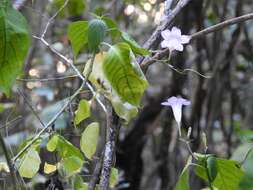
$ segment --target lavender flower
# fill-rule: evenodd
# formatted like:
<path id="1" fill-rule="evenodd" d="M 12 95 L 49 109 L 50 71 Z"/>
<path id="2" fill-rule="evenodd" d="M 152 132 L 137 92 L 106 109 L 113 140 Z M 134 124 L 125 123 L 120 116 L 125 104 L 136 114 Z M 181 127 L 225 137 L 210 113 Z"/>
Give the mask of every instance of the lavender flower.
<path id="1" fill-rule="evenodd" d="M 174 27 L 170 30 L 165 30 L 161 32 L 161 34 L 164 40 L 162 41 L 161 46 L 163 48 L 169 48 L 171 53 L 173 50 L 182 51 L 183 51 L 183 45 L 181 44 L 186 44 L 190 42 L 191 37 L 187 35 L 181 35 L 181 30 L 179 28 L 175 27 Z"/>
<path id="2" fill-rule="evenodd" d="M 167 106 L 171 106 L 172 108 L 173 113 L 176 121 L 178 125 L 179 132 L 179 136 L 181 136 L 181 127 L 180 129 L 181 125 L 182 111 L 182 106 L 184 105 L 186 106 L 191 104 L 190 101 L 187 100 L 179 97 L 180 98 L 178 98 L 174 96 L 169 98 L 168 98 L 166 102 L 162 102 L 161 105 Z"/>

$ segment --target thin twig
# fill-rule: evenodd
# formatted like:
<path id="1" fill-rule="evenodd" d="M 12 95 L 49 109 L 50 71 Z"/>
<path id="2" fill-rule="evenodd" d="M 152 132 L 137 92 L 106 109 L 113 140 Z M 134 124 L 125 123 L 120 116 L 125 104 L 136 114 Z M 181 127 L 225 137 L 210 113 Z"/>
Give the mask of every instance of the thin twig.
<path id="1" fill-rule="evenodd" d="M 26 97 L 23 92 L 19 89 L 18 90 L 19 94 L 23 97 L 25 102 L 26 102 L 28 106 L 31 110 L 35 116 L 42 126 L 44 129 L 46 126 L 43 122 L 42 120 L 36 112 L 35 110 Z"/>
<path id="2" fill-rule="evenodd" d="M 70 0 L 65 0 L 64 4 L 63 4 L 57 12 L 51 17 L 49 19 L 47 23 L 45 28 L 44 29 L 42 35 L 41 33 L 41 38 L 44 38 L 47 31 L 51 23 L 57 16 L 67 5 L 69 1 Z"/>
<path id="3" fill-rule="evenodd" d="M 191 39 L 194 39 L 201 36 L 206 35 L 210 33 L 212 33 L 222 29 L 225 27 L 236 24 L 247 21 L 248 20 L 253 19 L 253 13 L 248 13 L 250 14 L 247 14 L 237 17 L 229 19 L 225 21 L 212 26 L 200 31 L 195 33 L 191 35 Z"/>
<path id="4" fill-rule="evenodd" d="M 24 79 L 18 78 L 16 80 L 20 82 L 48 82 L 52 81 L 61 80 L 70 79 L 78 77 L 78 75 L 70 75 L 72 76 L 68 76 L 53 78 L 41 78 L 43 79 L 38 78 L 26 79 L 28 78 Z"/>
<path id="5" fill-rule="evenodd" d="M 22 119 L 22 116 L 19 116 L 13 119 L 14 120 L 8 121 L 8 122 L 3 125 L 5 126 L 0 127 L 0 131 L 2 129 L 8 128 L 6 127 L 13 125 L 11 124 L 19 120 L 20 119 Z"/>

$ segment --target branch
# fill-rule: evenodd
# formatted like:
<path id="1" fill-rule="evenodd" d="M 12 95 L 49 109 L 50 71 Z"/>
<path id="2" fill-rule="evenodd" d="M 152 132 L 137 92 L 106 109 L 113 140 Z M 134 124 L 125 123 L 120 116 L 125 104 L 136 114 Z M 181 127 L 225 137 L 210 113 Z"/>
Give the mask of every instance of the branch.
<path id="1" fill-rule="evenodd" d="M 108 111 L 107 116 L 107 126 L 108 134 L 107 141 L 105 146 L 104 157 L 103 161 L 101 178 L 100 183 L 100 190 L 108 190 L 109 185 L 109 181 L 111 170 L 111 169 L 113 166 L 113 160 L 115 153 L 116 143 L 118 135 L 119 129 L 119 120 L 118 116 L 114 113 L 112 106 L 110 104 L 110 111 Z"/>
<path id="2" fill-rule="evenodd" d="M 237 17 L 230 19 L 227 20 L 218 24 L 212 26 L 200 31 L 195 33 L 191 35 L 191 39 L 194 39 L 204 35 L 208 35 L 207 34 L 215 32 L 224 28 L 228 26 L 236 24 L 247 21 L 248 20 L 253 19 L 253 13 L 248 13 L 250 14 L 247 14 Z"/>
<path id="3" fill-rule="evenodd" d="M 241 16 L 230 19 L 205 29 L 195 33 L 191 35 L 192 40 L 204 35 L 215 32 L 224 28 L 231 25 L 236 24 L 247 21 L 248 20 L 253 19 L 253 13 L 249 13 Z M 149 66 L 154 63 L 158 60 L 163 58 L 168 55 L 169 55 L 170 51 L 169 48 L 167 48 L 157 53 L 152 57 L 145 60 L 143 62 L 141 65 L 142 70 L 145 71 L 146 71 Z"/>

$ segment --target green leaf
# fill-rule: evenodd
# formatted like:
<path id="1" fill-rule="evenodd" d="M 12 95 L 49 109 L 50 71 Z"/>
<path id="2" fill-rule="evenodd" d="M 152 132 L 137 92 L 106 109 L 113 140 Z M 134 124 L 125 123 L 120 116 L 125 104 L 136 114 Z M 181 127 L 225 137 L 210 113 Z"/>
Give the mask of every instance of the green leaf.
<path id="1" fill-rule="evenodd" d="M 86 100 L 81 100 L 79 103 L 78 109 L 77 110 L 75 114 L 75 117 L 74 121 L 76 125 L 77 125 L 84 120 L 89 117 L 90 117 L 90 103 Z"/>
<path id="2" fill-rule="evenodd" d="M 241 179 L 244 174 L 244 172 L 240 169 L 239 164 L 238 162 L 231 160 L 221 159 L 217 159 L 217 164 L 218 172 L 216 177 L 212 184 L 218 189 L 221 190 L 236 190 Z M 197 168 L 195 171 L 196 174 L 200 177 L 206 181 L 207 181 L 206 169 L 205 169 L 201 167 L 197 167 Z"/>
<path id="3" fill-rule="evenodd" d="M 52 137 L 48 142 L 46 147 L 48 151 L 52 152 L 55 151 L 58 145 L 59 136 L 57 135 L 53 135 Z"/>
<path id="4" fill-rule="evenodd" d="M 144 55 L 142 56 L 148 55 L 151 53 L 146 49 L 141 47 L 128 33 L 124 32 L 122 32 L 121 35 L 124 41 L 128 44 L 129 44 L 132 50 L 135 54 Z"/>
<path id="5" fill-rule="evenodd" d="M 88 31 L 88 45 L 89 49 L 93 52 L 97 52 L 100 44 L 104 39 L 106 34 L 107 26 L 105 22 L 103 20 L 99 19 L 94 19 L 89 22 Z"/>
<path id="6" fill-rule="evenodd" d="M 68 27 L 68 37 L 71 43 L 74 52 L 75 60 L 79 52 L 84 46 L 88 41 L 87 30 L 88 32 L 88 22 L 86 21 L 79 21 L 71 23 Z"/>
<path id="7" fill-rule="evenodd" d="M 187 163 L 184 168 L 176 184 L 175 190 L 190 190 L 189 183 L 189 165 L 190 165 L 192 161 L 192 157 L 189 157 L 187 161 Z"/>
<path id="8" fill-rule="evenodd" d="M 114 188 L 118 182 L 119 174 L 118 169 L 114 168 L 112 168 L 111 171 L 109 182 L 111 188 Z"/>
<path id="9" fill-rule="evenodd" d="M 81 149 L 86 156 L 87 156 L 90 160 L 94 153 L 95 153 L 98 139 L 99 135 L 99 124 L 95 122 L 93 123 L 92 123 L 87 126 L 82 134 L 80 142 L 80 145 Z"/>
<path id="10" fill-rule="evenodd" d="M 17 10 L 13 9 L 7 2 L 7 4 L 0 0 L 0 50 L 1 48 L 0 55 L 0 91 L 4 92 L 5 94 L 9 95 L 12 86 L 16 78 L 21 72 L 24 61 L 28 51 L 30 42 L 28 29 L 26 20 Z"/>
<path id="11" fill-rule="evenodd" d="M 41 161 L 38 152 L 33 149 L 30 149 L 25 155 L 22 159 L 20 163 L 19 168 L 18 170 L 20 175 L 23 177 L 30 178 L 34 177 L 34 175 L 38 172 L 40 165 Z"/>
<path id="12" fill-rule="evenodd" d="M 76 173 L 80 172 L 81 169 L 83 164 L 83 159 L 82 161 L 79 157 L 73 156 L 69 157 L 63 158 L 60 164 L 60 165 L 67 174 L 69 176 L 70 176 Z"/>
<path id="13" fill-rule="evenodd" d="M 72 156 L 77 157 L 81 160 L 84 161 L 84 158 L 82 154 L 79 149 L 72 144 L 63 137 L 57 134 L 54 134 L 48 142 L 47 145 L 47 150 L 51 152 L 56 151 L 60 154 L 61 158 L 67 158 Z"/>
<path id="14" fill-rule="evenodd" d="M 61 11 L 60 15 L 63 16 L 64 16 L 66 12 L 67 12 L 69 16 L 79 16 L 83 14 L 85 10 L 86 6 L 86 1 L 84 0 L 69 0 L 68 4 L 67 4 L 66 9 L 62 10 L 64 11 Z M 54 0 L 53 3 L 54 6 L 58 9 L 59 9 L 64 5 L 65 1 L 66 0 Z"/>
<path id="15" fill-rule="evenodd" d="M 141 98 L 144 92 L 148 85 L 148 83 L 144 75 L 141 71 L 139 66 L 136 62 L 133 54 L 128 44 L 124 43 L 119 43 L 119 44 L 112 46 L 104 59 L 103 66 L 103 71 L 107 79 L 111 85 L 113 89 L 118 95 L 122 101 L 125 101 L 135 106 L 139 106 Z"/>

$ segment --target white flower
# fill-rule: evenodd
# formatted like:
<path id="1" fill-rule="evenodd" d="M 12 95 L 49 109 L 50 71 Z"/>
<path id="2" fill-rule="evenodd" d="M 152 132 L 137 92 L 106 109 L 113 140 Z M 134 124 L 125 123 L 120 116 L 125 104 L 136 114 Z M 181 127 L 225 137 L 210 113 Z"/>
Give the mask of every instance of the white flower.
<path id="1" fill-rule="evenodd" d="M 186 106 L 191 104 L 190 101 L 187 100 L 182 98 L 178 98 L 173 96 L 173 97 L 168 98 L 166 102 L 162 102 L 161 104 L 165 106 L 171 106 L 172 108 L 175 119 L 178 125 L 179 131 L 179 136 L 181 136 L 181 131 L 180 126 L 181 126 L 182 110 L 182 106 L 184 105 Z"/>
<path id="2" fill-rule="evenodd" d="M 181 30 L 179 28 L 175 27 L 174 27 L 170 30 L 165 30 L 161 32 L 161 34 L 164 40 L 162 41 L 161 46 L 163 48 L 169 48 L 171 53 L 173 50 L 182 51 L 183 51 L 183 45 L 181 44 L 186 44 L 190 42 L 191 37 L 187 35 L 181 35 Z"/>

